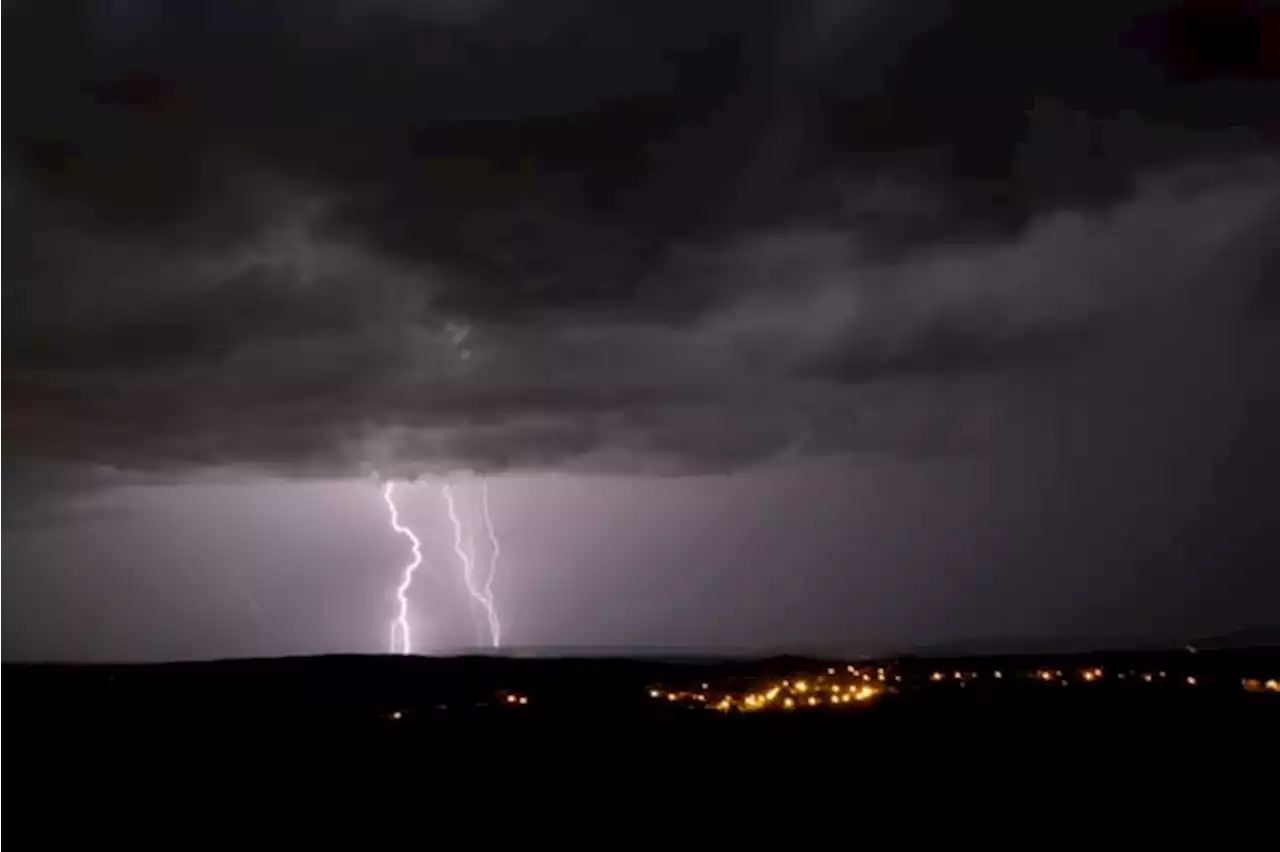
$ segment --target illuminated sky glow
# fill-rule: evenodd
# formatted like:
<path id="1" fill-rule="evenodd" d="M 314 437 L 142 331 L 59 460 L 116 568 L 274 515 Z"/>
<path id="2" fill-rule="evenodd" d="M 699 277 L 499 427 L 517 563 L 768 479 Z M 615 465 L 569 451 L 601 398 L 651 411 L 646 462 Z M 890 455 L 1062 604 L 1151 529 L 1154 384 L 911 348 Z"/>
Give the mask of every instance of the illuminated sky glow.
<path id="1" fill-rule="evenodd" d="M 1138 642 L 1274 623 L 1280 591 L 1280 347 L 1280 163 L 1260 22 L 1217 4 L 1040 4 L 1024 15 L 987 2 L 570 0 L 488 4 L 171 0 L 61 4 L 19 0 L 6 6 L 13 80 L 6 165 L 5 455 L 3 652 L 6 659 L 168 659 L 275 654 L 620 648 L 879 651 L 971 639 Z"/>

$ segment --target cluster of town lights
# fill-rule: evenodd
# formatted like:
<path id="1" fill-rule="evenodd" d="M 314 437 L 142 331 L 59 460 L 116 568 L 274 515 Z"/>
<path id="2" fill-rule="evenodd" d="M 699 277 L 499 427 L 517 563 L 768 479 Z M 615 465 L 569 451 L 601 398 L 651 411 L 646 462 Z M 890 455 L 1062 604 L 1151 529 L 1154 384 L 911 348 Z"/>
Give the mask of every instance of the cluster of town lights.
<path id="1" fill-rule="evenodd" d="M 882 692 L 881 688 L 866 685 L 830 683 L 810 685 L 805 679 L 793 682 L 785 681 L 756 692 L 723 694 L 716 700 L 711 700 L 705 692 L 666 692 L 650 690 L 651 697 L 672 702 L 698 705 L 725 712 L 736 710 L 748 712 L 766 710 L 791 710 L 805 707 L 838 706 L 868 702 Z"/>
<path id="2" fill-rule="evenodd" d="M 865 671 L 851 665 L 840 675 L 834 667 L 827 669 L 825 675 L 804 675 L 756 686 L 750 691 L 724 691 L 712 696 L 705 682 L 696 690 L 672 690 L 653 688 L 649 691 L 650 698 L 688 706 L 703 707 L 722 712 L 739 711 L 743 712 L 865 705 L 884 692 L 890 677 L 883 667 Z"/>
<path id="3" fill-rule="evenodd" d="M 788 711 L 809 708 L 851 707 L 867 705 L 883 694 L 896 692 L 904 686 L 957 685 L 963 687 L 976 680 L 1007 680 L 1005 671 L 997 670 L 981 673 L 976 671 L 938 670 L 922 675 L 905 675 L 880 667 L 862 667 L 847 665 L 842 671 L 830 666 L 822 673 L 804 673 L 765 684 L 752 684 L 749 689 L 714 689 L 706 682 L 692 689 L 676 689 L 654 686 L 647 693 L 653 699 L 684 707 L 704 708 L 723 712 Z M 1176 675 L 1164 670 L 1145 672 L 1134 670 L 1110 672 L 1101 667 L 1087 667 L 1070 672 L 1055 668 L 1041 668 L 1009 674 L 1009 678 L 1024 678 L 1047 684 L 1067 686 L 1073 683 L 1094 684 L 1109 680 L 1138 684 L 1164 683 L 1193 687 L 1201 685 L 1195 675 Z M 1276 679 L 1244 678 L 1239 683 L 1246 692 L 1280 694 L 1280 682 Z M 520 707 L 531 703 L 527 695 L 506 691 L 497 693 L 497 705 Z M 385 714 L 387 719 L 397 721 L 405 718 L 405 711 L 395 710 Z"/>
<path id="4" fill-rule="evenodd" d="M 754 684 L 747 690 L 712 690 L 707 682 L 694 689 L 649 688 L 649 696 L 653 699 L 683 706 L 705 708 L 725 712 L 736 711 L 792 710 L 796 709 L 866 704 L 885 692 L 897 692 L 905 679 L 902 674 L 888 672 L 884 667 L 862 668 L 848 664 L 841 673 L 834 667 L 827 668 L 825 675 L 802 674 L 763 685 Z M 1069 685 L 1074 682 L 1089 684 L 1112 680 L 1140 683 L 1176 683 L 1195 688 L 1200 683 L 1195 675 L 1171 676 L 1168 671 L 1142 672 L 1130 670 L 1111 673 L 1101 667 L 1087 667 L 1069 673 L 1057 668 L 1040 668 L 1010 675 L 1051 684 Z M 961 686 L 979 679 L 1005 680 L 1003 670 L 993 670 L 985 674 L 976 671 L 938 670 L 919 677 L 907 676 L 908 684 L 957 684 Z M 1280 683 L 1275 679 L 1244 678 L 1240 684 L 1246 691 L 1280 693 Z"/>

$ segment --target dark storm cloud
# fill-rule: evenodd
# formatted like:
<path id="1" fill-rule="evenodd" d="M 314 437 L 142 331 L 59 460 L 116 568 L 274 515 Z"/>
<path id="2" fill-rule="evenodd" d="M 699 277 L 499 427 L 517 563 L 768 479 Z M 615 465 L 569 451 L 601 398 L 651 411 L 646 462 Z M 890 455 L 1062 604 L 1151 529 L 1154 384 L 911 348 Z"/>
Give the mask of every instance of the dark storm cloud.
<path id="1" fill-rule="evenodd" d="M 166 483 L 165 477 L 156 474 L 71 461 L 10 458 L 5 461 L 2 474 L 3 485 L 10 496 L 1 519 L 5 530 L 29 531 L 43 529 L 66 531 L 67 526 L 111 520 L 112 512 L 102 499 L 117 489 L 134 485 Z M 186 481 L 190 472 L 174 475 Z"/>
<path id="2" fill-rule="evenodd" d="M 11 248 L 5 297 L 6 447 L 11 457 L 158 469 L 228 465 L 312 473 L 570 465 L 664 470 L 720 469 L 782 454 L 922 446 L 991 400 L 990 376 L 1053 370 L 1213 302 L 1212 289 L 1245 287 L 1265 312 L 1266 287 L 1241 277 L 1265 245 L 1278 180 L 1264 160 L 1275 140 L 1258 19 L 1112 4 L 1085 14 L 1076 3 L 1010 11 L 992 4 L 601 3 L 299 3 L 24 3 L 7 13 L 17 88 L 9 99 L 5 203 Z M 1226 254 L 1237 259 L 1232 280 L 1212 280 Z M 1226 336 L 1237 320 L 1209 313 Z"/>
<path id="3" fill-rule="evenodd" d="M 1030 328 L 1001 329 L 980 318 L 972 323 L 949 317 L 924 328 L 902 351 L 877 352 L 864 341 L 857 341 L 815 367 L 816 374 L 846 382 L 855 382 L 889 376 L 909 376 L 940 377 L 997 369 L 1010 365 L 1025 367 L 1070 356 L 1088 343 L 1097 330 L 1090 324 L 1048 326 L 1042 329 Z"/>

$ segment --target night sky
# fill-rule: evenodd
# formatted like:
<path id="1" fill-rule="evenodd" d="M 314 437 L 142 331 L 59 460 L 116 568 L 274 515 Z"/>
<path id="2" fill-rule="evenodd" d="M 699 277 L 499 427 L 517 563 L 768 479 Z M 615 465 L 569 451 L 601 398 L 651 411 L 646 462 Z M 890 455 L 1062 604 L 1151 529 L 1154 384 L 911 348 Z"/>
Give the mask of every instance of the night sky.
<path id="1" fill-rule="evenodd" d="M 4 660 L 150 660 L 384 650 L 408 541 L 391 530 L 380 487 L 395 478 L 402 520 L 422 537 L 424 561 L 410 592 L 416 651 L 438 654 L 485 643 L 456 558 L 440 483 L 449 478 L 482 568 L 489 552 L 478 509 L 484 476 L 502 556 L 493 586 L 506 648 L 877 651 L 980 638 L 1175 640 L 1273 622 L 1280 616 L 1280 104 L 1277 22 L 1241 3 L 913 2 L 584 0 L 171 0 L 6 3 L 9 66 L 4 137 Z"/>

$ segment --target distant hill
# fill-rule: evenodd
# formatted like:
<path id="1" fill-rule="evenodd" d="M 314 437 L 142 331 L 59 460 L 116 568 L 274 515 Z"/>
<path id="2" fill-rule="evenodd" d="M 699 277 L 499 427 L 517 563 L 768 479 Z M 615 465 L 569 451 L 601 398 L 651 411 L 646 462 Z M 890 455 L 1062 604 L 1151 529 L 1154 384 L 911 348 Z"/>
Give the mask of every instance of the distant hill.
<path id="1" fill-rule="evenodd" d="M 519 646 L 496 649 L 461 649 L 433 652 L 431 656 L 487 656 L 516 659 L 552 660 L 565 659 L 583 659 L 606 660 L 620 659 L 689 662 L 715 662 L 727 660 L 742 660 L 773 656 L 773 652 L 763 652 L 737 648 L 691 648 L 651 646 Z"/>
<path id="2" fill-rule="evenodd" d="M 1189 644 L 1200 650 L 1232 650 L 1252 648 L 1280 648 L 1280 624 L 1255 625 L 1218 635 L 1193 639 Z"/>
<path id="3" fill-rule="evenodd" d="M 623 659 L 694 663 L 714 663 L 786 658 L 820 660 L 851 660 L 871 658 L 878 655 L 862 652 L 835 651 L 830 649 L 785 646 L 781 647 L 702 647 L 692 648 L 653 646 L 564 646 L 506 647 L 498 651 L 457 651 L 457 655 L 472 655 L 497 656 L 515 659 Z"/>
<path id="4" fill-rule="evenodd" d="M 977 637 L 968 639 L 917 646 L 904 650 L 902 654 L 920 657 L 962 657 L 1040 655 L 1064 655 L 1113 650 L 1146 651 L 1179 648 L 1183 643 L 1172 640 L 1165 641 L 1148 637 Z"/>

